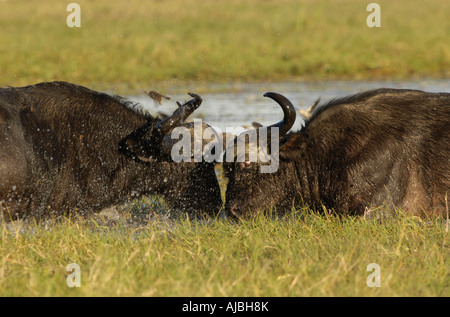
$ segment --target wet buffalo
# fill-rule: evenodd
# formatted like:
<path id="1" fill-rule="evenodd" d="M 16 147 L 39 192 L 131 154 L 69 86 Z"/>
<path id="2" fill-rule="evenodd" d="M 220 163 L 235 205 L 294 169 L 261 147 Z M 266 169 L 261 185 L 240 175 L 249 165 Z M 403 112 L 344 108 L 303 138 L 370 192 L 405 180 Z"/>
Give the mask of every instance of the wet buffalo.
<path id="1" fill-rule="evenodd" d="M 396 207 L 416 216 L 446 215 L 446 201 L 450 191 L 450 93 L 430 93 L 416 90 L 396 89 L 377 89 L 333 100 L 327 103 L 314 106 L 301 130 L 297 132 L 288 132 L 295 121 L 295 109 L 289 100 L 275 92 L 264 95 L 278 102 L 284 112 L 284 119 L 273 126 L 259 129 L 258 135 L 265 129 L 269 134 L 273 127 L 278 128 L 279 136 L 276 141 L 279 146 L 271 149 L 272 142 L 268 141 L 265 151 L 271 154 L 273 159 L 279 159 L 276 171 L 262 174 L 261 167 L 267 163 L 248 160 L 248 145 L 245 159 L 224 160 L 224 170 L 229 180 L 226 195 L 226 210 L 231 214 L 238 217 L 273 207 L 280 211 L 289 209 L 294 205 L 304 203 L 321 211 L 323 206 L 340 214 L 362 215 L 384 205 L 383 210 L 392 210 Z"/>
<path id="2" fill-rule="evenodd" d="M 212 162 L 184 162 L 176 163 L 171 160 L 168 138 L 173 128 L 185 125 L 184 120 L 201 104 L 201 97 L 191 94 L 194 98 L 179 107 L 173 115 L 161 121 L 149 115 L 141 105 L 119 97 L 93 91 L 84 87 L 64 82 L 49 82 L 25 87 L 0 89 L 0 210 L 9 219 L 30 215 L 41 216 L 70 212 L 89 213 L 124 202 L 133 197 L 146 194 L 161 194 L 171 207 L 186 211 L 216 213 L 221 206 L 220 191 Z"/>

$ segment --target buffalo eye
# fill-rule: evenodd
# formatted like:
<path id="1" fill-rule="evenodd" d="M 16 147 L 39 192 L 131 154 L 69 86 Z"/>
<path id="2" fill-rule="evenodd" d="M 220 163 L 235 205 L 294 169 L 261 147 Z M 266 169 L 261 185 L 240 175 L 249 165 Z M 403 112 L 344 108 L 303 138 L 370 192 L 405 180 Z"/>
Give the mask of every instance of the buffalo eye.
<path id="1" fill-rule="evenodd" d="M 242 162 L 241 161 L 240 166 L 242 169 L 250 168 L 252 166 L 252 162 L 248 160 L 244 161 L 246 162 Z"/>
<path id="2" fill-rule="evenodd" d="M 225 164 L 227 165 L 223 165 L 223 170 L 225 174 L 229 174 L 232 173 L 233 169 L 234 169 L 232 165 L 231 165 Z"/>

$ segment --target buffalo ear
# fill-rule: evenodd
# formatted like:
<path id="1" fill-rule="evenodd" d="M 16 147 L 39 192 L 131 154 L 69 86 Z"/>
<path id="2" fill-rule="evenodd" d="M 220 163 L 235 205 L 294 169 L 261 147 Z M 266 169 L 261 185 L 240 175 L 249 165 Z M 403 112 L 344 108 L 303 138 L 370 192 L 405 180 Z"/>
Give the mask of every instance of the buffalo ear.
<path id="1" fill-rule="evenodd" d="M 303 136 L 299 134 L 297 135 L 291 136 L 286 142 L 280 145 L 279 154 L 280 159 L 287 161 L 297 160 L 304 152 L 306 147 L 306 143 Z"/>
<path id="2" fill-rule="evenodd" d="M 146 156 L 137 154 L 136 157 L 138 161 L 149 163 L 156 162 L 158 162 L 158 159 L 152 156 Z"/>
<path id="3" fill-rule="evenodd" d="M 149 162 L 154 160 L 148 152 L 147 145 L 145 144 L 145 140 L 139 140 L 132 138 L 127 137 L 121 140 L 119 144 L 119 150 L 121 153 L 134 160 L 137 161 Z"/>

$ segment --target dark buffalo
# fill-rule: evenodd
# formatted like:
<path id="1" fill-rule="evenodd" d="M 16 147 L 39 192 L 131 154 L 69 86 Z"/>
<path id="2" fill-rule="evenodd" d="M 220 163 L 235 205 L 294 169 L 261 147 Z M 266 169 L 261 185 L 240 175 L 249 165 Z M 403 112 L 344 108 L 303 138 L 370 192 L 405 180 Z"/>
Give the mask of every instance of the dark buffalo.
<path id="1" fill-rule="evenodd" d="M 19 88 L 0 89 L 0 209 L 7 218 L 22 217 L 28 215 L 43 216 L 55 213 L 62 214 L 71 211 L 87 213 L 125 202 L 128 198 L 146 194 L 162 194 L 171 207 L 188 211 L 203 211 L 214 215 L 221 207 L 220 191 L 213 164 L 206 162 L 188 162 L 174 163 L 170 158 L 167 138 L 174 127 L 184 125 L 184 120 L 202 103 L 199 96 L 191 94 L 194 98 L 178 108 L 173 115 L 160 122 L 142 110 L 142 106 L 123 98 L 93 91 L 80 86 L 64 82 L 50 82 Z"/>
<path id="2" fill-rule="evenodd" d="M 423 216 L 436 215 L 445 216 L 447 197 L 450 191 L 450 93 L 430 93 L 414 90 L 378 89 L 334 100 L 322 105 L 314 106 L 301 131 L 287 133 L 295 120 L 295 110 L 290 101 L 275 92 L 264 95 L 278 102 L 284 111 L 284 120 L 275 125 L 280 129 L 278 170 L 273 173 L 260 173 L 261 162 L 240 161 L 224 162 L 224 170 L 229 179 L 226 195 L 226 211 L 238 217 L 274 206 L 279 211 L 289 209 L 294 205 L 302 202 L 322 211 L 322 205 L 340 214 L 362 215 L 384 205 L 383 210 L 391 210 L 395 207 L 414 215 Z"/>

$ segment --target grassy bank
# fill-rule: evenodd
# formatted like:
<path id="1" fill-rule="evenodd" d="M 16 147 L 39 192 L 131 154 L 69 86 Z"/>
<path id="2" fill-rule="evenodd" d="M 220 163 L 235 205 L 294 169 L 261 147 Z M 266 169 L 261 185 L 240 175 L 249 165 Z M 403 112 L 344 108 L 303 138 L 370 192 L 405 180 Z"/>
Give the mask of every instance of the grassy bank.
<path id="1" fill-rule="evenodd" d="M 441 222 L 424 222 L 414 218 L 402 217 L 381 221 L 371 221 L 360 218 L 342 218 L 315 214 L 305 210 L 299 210 L 294 214 L 278 220 L 266 216 L 237 223 L 227 220 L 202 222 L 182 220 L 173 223 L 156 221 L 146 225 L 129 227 L 126 221 L 107 226 L 92 221 L 67 219 L 51 224 L 3 224 L 0 228 L 0 296 L 448 296 L 450 289 L 449 257 L 450 251 L 448 228 Z M 66 283 L 68 273 L 66 269 L 69 263 L 78 263 L 81 271 L 81 287 L 69 288 Z M 380 268 L 380 287 L 367 287 L 367 265 L 377 263 Z"/>
<path id="2" fill-rule="evenodd" d="M 154 1 L 121 0 L 112 2 L 103 0 L 95 1 L 79 0 L 81 11 L 81 28 L 69 28 L 66 24 L 68 2 L 53 0 L 40 1 L 9 0 L 0 2 L 0 68 L 2 73 L 0 85 L 25 85 L 42 81 L 65 80 L 100 89 L 114 89 L 118 91 L 133 91 L 167 82 L 183 85 L 184 81 L 213 81 L 218 82 L 267 80 L 271 81 L 341 79 L 401 79 L 415 77 L 448 77 L 450 69 L 450 21 L 448 17 L 450 4 L 447 0 L 413 1 L 378 1 L 381 7 L 381 28 L 370 28 L 366 25 L 367 3 L 355 0 L 329 1 L 290 0 L 264 1 L 251 0 L 209 1 L 192 0 Z"/>

